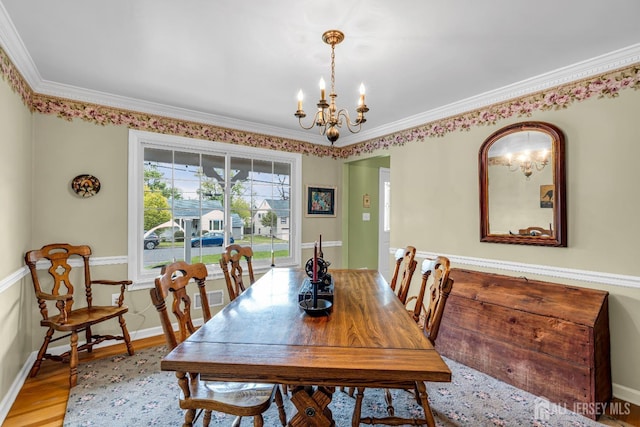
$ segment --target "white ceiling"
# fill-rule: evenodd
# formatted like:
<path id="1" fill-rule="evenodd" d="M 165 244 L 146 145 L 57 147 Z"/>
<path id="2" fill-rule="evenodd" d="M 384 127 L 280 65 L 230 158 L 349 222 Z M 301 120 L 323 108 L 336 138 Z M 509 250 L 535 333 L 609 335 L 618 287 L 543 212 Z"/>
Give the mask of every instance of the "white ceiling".
<path id="1" fill-rule="evenodd" d="M 343 129 L 338 146 L 423 123 L 437 116 L 472 107 L 590 73 L 603 72 L 610 67 L 640 60 L 640 0 L 483 0 L 395 0 L 322 1 L 154 0 L 0 0 L 0 43 L 36 92 L 208 122 L 223 126 L 325 143 L 314 131 L 301 131 L 295 117 L 297 90 L 305 91 L 305 109 L 310 116 L 318 97 L 318 78 L 330 79 L 330 47 L 321 41 L 323 31 L 335 28 L 345 32 L 345 41 L 336 47 L 336 87 L 338 107 L 347 107 L 353 116 L 361 81 L 367 88 L 368 120 L 362 133 L 352 137 Z"/>

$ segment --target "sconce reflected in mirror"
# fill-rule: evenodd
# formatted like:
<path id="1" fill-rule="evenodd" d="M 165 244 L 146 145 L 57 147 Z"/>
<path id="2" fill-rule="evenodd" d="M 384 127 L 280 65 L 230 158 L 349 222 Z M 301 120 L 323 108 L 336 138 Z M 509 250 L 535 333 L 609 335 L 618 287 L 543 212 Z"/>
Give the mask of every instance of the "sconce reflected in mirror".
<path id="1" fill-rule="evenodd" d="M 481 235 L 481 242 L 507 243 L 550 246 L 566 246 L 566 218 L 564 148 L 564 136 L 558 128 L 550 124 L 542 122 L 523 122 L 507 126 L 494 133 L 485 140 L 479 152 Z"/>

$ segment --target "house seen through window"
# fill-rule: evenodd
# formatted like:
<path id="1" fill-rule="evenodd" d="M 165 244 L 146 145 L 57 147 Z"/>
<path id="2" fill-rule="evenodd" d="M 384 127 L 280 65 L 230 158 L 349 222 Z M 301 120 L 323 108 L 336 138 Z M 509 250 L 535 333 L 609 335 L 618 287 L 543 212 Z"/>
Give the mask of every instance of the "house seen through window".
<path id="1" fill-rule="evenodd" d="M 299 250 L 298 234 L 294 226 L 299 227 L 299 205 L 291 201 L 299 195 L 299 155 L 238 147 L 183 138 L 155 135 L 132 131 L 133 135 L 130 139 L 130 176 L 134 177 L 135 183 L 130 183 L 130 198 L 135 199 L 130 209 L 130 228 L 138 227 L 139 243 L 129 238 L 131 276 L 144 282 L 157 275 L 163 265 L 179 260 L 206 263 L 211 274 L 217 271 L 221 252 L 231 243 L 253 247 L 255 267 L 271 265 L 272 256 L 276 265 L 296 264 Z M 131 257 L 132 252 L 139 256 Z"/>

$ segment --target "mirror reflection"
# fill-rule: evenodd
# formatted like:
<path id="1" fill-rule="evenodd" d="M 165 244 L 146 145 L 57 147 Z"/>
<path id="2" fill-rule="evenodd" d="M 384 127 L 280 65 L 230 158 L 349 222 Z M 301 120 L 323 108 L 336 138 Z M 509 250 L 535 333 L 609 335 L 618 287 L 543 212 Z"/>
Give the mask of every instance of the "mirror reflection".
<path id="1" fill-rule="evenodd" d="M 481 196 L 481 240 L 493 242 L 562 246 L 566 244 L 563 236 L 566 232 L 564 225 L 564 198 L 557 200 L 559 195 L 564 193 L 564 166 L 561 158 L 563 142 L 562 135 L 558 129 L 548 124 L 537 122 L 527 122 L 509 126 L 500 130 L 487 139 L 483 145 L 480 154 Z"/>

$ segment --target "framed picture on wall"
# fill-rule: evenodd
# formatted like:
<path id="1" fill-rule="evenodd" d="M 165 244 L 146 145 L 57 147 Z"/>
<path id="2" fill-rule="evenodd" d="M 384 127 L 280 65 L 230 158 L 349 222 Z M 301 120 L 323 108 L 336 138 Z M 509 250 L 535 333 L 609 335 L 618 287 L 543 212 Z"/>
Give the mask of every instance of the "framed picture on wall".
<path id="1" fill-rule="evenodd" d="M 336 187 L 311 186 L 307 186 L 307 203 L 306 216 L 317 217 L 336 217 Z"/>

